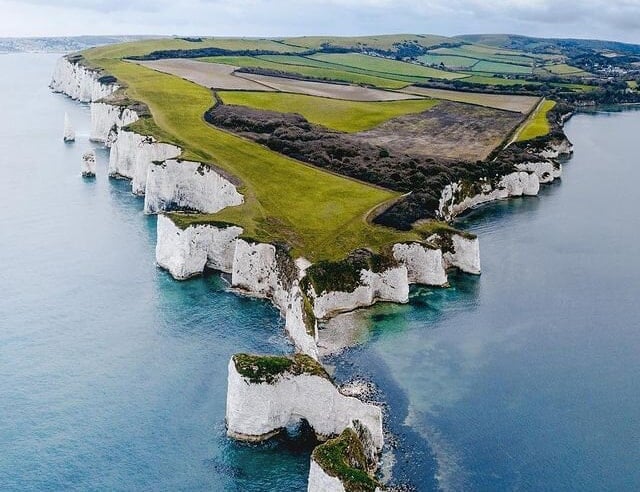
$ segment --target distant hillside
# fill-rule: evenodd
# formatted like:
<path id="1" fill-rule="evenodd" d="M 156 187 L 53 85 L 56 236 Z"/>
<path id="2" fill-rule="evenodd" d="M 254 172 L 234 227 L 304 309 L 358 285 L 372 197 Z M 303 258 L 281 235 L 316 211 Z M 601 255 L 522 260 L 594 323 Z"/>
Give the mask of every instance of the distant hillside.
<path id="1" fill-rule="evenodd" d="M 505 34 L 476 34 L 456 36 L 456 39 L 472 43 L 477 43 L 495 47 L 535 53 L 562 54 L 568 56 L 575 55 L 577 51 L 603 53 L 616 53 L 622 55 L 640 55 L 640 45 L 612 41 L 585 39 L 559 38 L 542 38 Z"/>

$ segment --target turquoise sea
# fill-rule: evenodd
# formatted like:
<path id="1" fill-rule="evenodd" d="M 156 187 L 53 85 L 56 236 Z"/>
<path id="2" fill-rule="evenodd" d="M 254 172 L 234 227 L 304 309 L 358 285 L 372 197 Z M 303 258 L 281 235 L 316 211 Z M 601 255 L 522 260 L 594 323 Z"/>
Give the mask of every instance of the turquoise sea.
<path id="1" fill-rule="evenodd" d="M 98 148 L 98 176 L 94 181 L 80 178 L 80 157 L 89 144 L 89 108 L 50 92 L 47 86 L 57 55 L 0 55 L 0 190 L 3 201 L 0 234 L 0 490 L 305 490 L 311 444 L 285 437 L 261 446 L 241 445 L 225 438 L 226 363 L 235 351 L 282 353 L 291 351 L 277 312 L 269 303 L 228 294 L 224 280 L 215 275 L 178 283 L 154 266 L 155 218 L 142 215 L 142 200 L 131 195 L 129 183 L 106 178 L 107 152 Z M 409 306 L 379 305 L 360 314 L 369 329 L 361 344 L 330 360 L 340 380 L 360 376 L 375 382 L 389 411 L 395 460 L 386 459 L 395 480 L 422 490 L 639 490 L 640 484 L 640 270 L 637 192 L 640 175 L 636 135 L 640 134 L 640 112 L 628 111 L 577 115 L 566 128 L 576 147 L 575 157 L 566 165 L 564 181 L 544 188 L 542 196 L 493 204 L 465 217 L 459 225 L 480 235 L 483 276 L 453 275 L 451 289 L 414 289 Z M 69 113 L 79 135 L 75 144 L 62 144 L 63 113 Z"/>

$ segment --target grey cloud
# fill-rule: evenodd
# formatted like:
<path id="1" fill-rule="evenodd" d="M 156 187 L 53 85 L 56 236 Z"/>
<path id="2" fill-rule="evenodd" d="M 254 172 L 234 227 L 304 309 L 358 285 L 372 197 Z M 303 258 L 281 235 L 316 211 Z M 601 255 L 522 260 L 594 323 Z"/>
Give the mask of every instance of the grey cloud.
<path id="1" fill-rule="evenodd" d="M 0 35 L 13 35 L 19 28 L 25 34 L 135 33 L 280 36 L 306 34 L 364 34 L 410 32 L 444 34 L 491 32 L 510 32 L 539 36 L 608 38 L 640 42 L 640 0 L 502 0 L 269 0 L 134 0 L 124 1 L 102 0 L 23 0 L 19 1 L 0 0 L 0 7 L 13 21 L 0 23 Z M 75 32 L 59 32 L 64 28 Z M 27 32 L 36 29 L 43 32 Z"/>

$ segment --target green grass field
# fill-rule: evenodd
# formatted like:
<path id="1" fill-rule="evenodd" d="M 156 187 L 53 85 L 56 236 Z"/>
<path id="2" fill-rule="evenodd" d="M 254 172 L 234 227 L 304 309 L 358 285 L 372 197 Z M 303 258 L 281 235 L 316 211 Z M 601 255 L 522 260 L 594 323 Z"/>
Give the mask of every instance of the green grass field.
<path id="1" fill-rule="evenodd" d="M 527 120 L 518 134 L 516 141 L 526 141 L 549 134 L 550 126 L 547 116 L 549 111 L 554 108 L 556 104 L 554 101 L 546 100 L 541 103 L 536 110 Z"/>
<path id="2" fill-rule="evenodd" d="M 516 74 L 531 74 L 533 69 L 529 66 L 518 65 L 509 63 L 504 63 L 492 61 L 480 61 L 471 68 L 471 72 L 478 72 L 502 74 L 507 74 L 511 73 Z"/>
<path id="3" fill-rule="evenodd" d="M 579 68 L 571 66 L 567 64 L 553 64 L 542 67 L 547 71 L 553 74 L 560 75 L 585 76 L 587 76 L 590 74 Z"/>
<path id="4" fill-rule="evenodd" d="M 528 66 L 532 66 L 534 60 L 532 57 L 526 56 L 518 52 L 512 52 L 487 49 L 485 50 L 478 46 L 469 45 L 453 48 L 439 48 L 430 52 L 434 54 L 460 56 L 472 58 L 482 61 L 487 61 L 491 62 L 516 64 Z"/>
<path id="5" fill-rule="evenodd" d="M 443 64 L 447 67 L 454 69 L 463 68 L 469 68 L 478 63 L 478 59 L 459 56 L 451 55 L 426 54 L 418 57 L 418 60 L 427 64 L 434 64 L 438 65 Z"/>
<path id="6" fill-rule="evenodd" d="M 392 76 L 396 76 L 400 75 L 414 77 L 443 79 L 448 80 L 456 79 L 462 77 L 458 74 L 454 73 L 400 61 L 354 53 L 347 53 L 345 54 L 317 54 L 310 57 L 312 59 L 324 61 L 343 66 L 362 69 L 380 74 L 387 74 Z"/>
<path id="7" fill-rule="evenodd" d="M 178 145 L 184 149 L 184 158 L 213 164 L 237 177 L 242 183 L 238 190 L 246 197 L 243 205 L 226 209 L 217 214 L 191 217 L 192 222 L 223 221 L 243 226 L 245 235 L 264 242 L 281 242 L 291 245 L 295 256 L 302 255 L 313 261 L 342 258 L 355 249 L 368 246 L 375 250 L 396 241 L 420 239 L 417 232 L 401 232 L 369 224 L 365 219 L 370 211 L 384 202 L 396 198 L 397 194 L 319 170 L 283 156 L 242 138 L 212 127 L 203 121 L 203 114 L 213 103 L 212 95 L 207 89 L 182 79 L 116 59 L 128 53 L 121 46 L 90 49 L 85 52 L 85 59 L 93 66 L 100 67 L 126 85 L 129 98 L 147 103 L 154 120 L 143 120 L 133 125 L 137 130 Z"/>
<path id="8" fill-rule="evenodd" d="M 436 105 L 438 101 L 431 99 L 376 102 L 364 102 L 348 101 L 296 94 L 264 92 L 230 91 L 217 92 L 225 104 L 232 104 L 252 107 L 257 109 L 284 112 L 294 112 L 302 115 L 309 121 L 338 131 L 349 132 L 356 132 L 370 129 L 388 120 L 405 114 L 418 113 L 426 110 Z"/>
<path id="9" fill-rule="evenodd" d="M 526 80 L 520 79 L 508 79 L 500 77 L 494 77 L 482 75 L 474 75 L 467 73 L 469 76 L 460 80 L 463 82 L 476 83 L 474 84 L 492 85 L 501 86 L 520 85 L 524 84 L 529 85 L 540 85 L 540 82 L 531 82 Z"/>

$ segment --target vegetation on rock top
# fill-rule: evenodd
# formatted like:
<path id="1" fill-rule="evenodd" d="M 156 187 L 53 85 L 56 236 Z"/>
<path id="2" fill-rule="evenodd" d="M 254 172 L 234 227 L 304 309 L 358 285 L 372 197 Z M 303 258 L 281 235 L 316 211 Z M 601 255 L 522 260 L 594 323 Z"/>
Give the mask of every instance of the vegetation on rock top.
<path id="1" fill-rule="evenodd" d="M 370 476 L 367 470 L 367 460 L 365 452 L 356 432 L 350 428 L 346 428 L 338 438 L 331 439 L 315 448 L 312 454 L 312 458 L 322 469 L 328 475 L 339 479 L 347 492 L 373 492 L 378 488 L 382 488 L 380 483 Z"/>
<path id="2" fill-rule="evenodd" d="M 233 359 L 236 369 L 240 375 L 246 378 L 252 383 L 258 384 L 262 383 L 273 384 L 282 376 L 286 374 L 293 375 L 304 375 L 302 374 L 317 376 L 331 380 L 323 366 L 308 355 L 300 354 L 296 354 L 293 356 L 270 356 L 254 355 L 241 353 L 233 355 Z"/>

